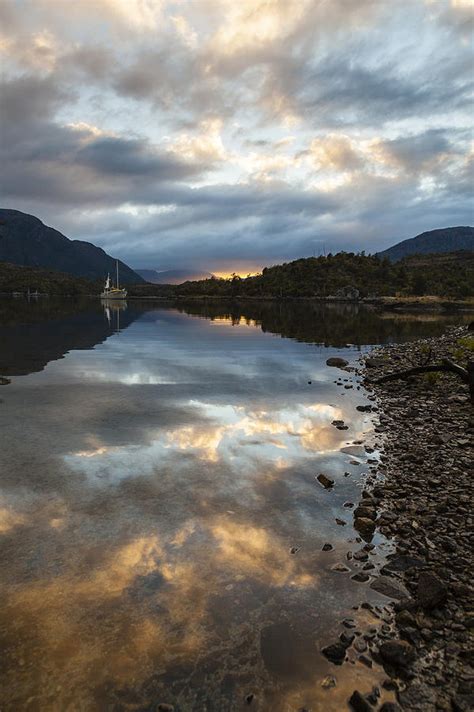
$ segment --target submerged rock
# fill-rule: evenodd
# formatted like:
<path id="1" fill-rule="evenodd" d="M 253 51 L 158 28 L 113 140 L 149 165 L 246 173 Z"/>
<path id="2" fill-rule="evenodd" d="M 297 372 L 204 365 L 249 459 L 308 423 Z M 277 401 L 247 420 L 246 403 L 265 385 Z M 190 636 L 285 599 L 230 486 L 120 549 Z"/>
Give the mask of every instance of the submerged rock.
<path id="1" fill-rule="evenodd" d="M 342 358 L 338 357 L 332 357 L 326 360 L 326 366 L 343 368 L 348 365 L 348 361 Z"/>

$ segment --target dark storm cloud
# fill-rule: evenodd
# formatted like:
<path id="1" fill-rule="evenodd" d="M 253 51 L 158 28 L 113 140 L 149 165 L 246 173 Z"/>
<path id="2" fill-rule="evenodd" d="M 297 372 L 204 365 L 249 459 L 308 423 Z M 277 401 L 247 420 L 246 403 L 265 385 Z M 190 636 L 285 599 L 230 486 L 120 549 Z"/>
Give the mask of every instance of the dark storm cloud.
<path id="1" fill-rule="evenodd" d="M 125 176 L 126 178 L 139 176 L 145 179 L 152 178 L 156 180 L 172 180 L 191 175 L 194 171 L 190 166 L 174 158 L 161 155 L 151 146 L 149 142 L 142 139 L 127 139 L 111 137 L 102 137 L 88 142 L 85 147 L 78 149 L 75 160 L 80 164 L 87 166 L 98 173 Z"/>
<path id="2" fill-rule="evenodd" d="M 53 119 L 57 107 L 73 95 L 56 84 L 52 77 L 45 79 L 29 76 L 22 76 L 5 81 L 1 90 L 2 99 L 1 130 L 2 189 L 4 198 L 43 198 L 54 203 L 86 206 L 90 204 L 118 205 L 129 200 L 147 203 L 156 199 L 159 185 L 190 177 L 205 171 L 206 167 L 188 163 L 157 148 L 147 139 L 103 136 L 96 136 L 91 128 L 84 126 L 62 126 Z"/>

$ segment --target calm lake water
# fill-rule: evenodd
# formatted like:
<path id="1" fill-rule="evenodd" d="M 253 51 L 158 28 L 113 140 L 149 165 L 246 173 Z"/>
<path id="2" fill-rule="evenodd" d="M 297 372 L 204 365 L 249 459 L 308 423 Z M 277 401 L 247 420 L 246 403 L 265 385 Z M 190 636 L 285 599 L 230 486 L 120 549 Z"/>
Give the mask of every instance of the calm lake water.
<path id="1" fill-rule="evenodd" d="M 366 610 L 353 608 L 366 601 L 385 606 L 389 600 L 350 579 L 359 567 L 345 555 L 359 548 L 348 502 L 356 503 L 369 466 L 363 447 L 341 451 L 356 441 L 376 445 L 370 417 L 355 408 L 368 401 L 355 376 L 324 365 L 328 356 L 341 355 L 354 363 L 368 345 L 440 333 L 449 321 L 438 317 L 386 317 L 351 306 L 190 304 L 178 306 L 135 303 L 107 308 L 97 302 L 3 300 L 0 304 L 0 375 L 11 377 L 11 384 L 0 387 L 0 549 L 1 585 L 0 634 L 2 657 L 0 704 L 1 710 L 156 710 L 159 702 L 175 705 L 175 711 L 300 710 L 340 711 L 355 688 L 365 693 L 385 678 L 380 667 L 366 668 L 350 650 L 352 662 L 338 668 L 321 656 L 320 648 L 338 639 L 343 617 L 355 618 L 361 631 L 379 622 Z M 321 471 L 336 480 L 333 490 L 324 490 L 315 479 Z M 389 543 L 376 538 L 375 559 L 389 550 Z M 327 689 L 321 684 L 329 674 L 336 678 L 337 686 Z M 330 422 L 343 419 L 350 429 L 340 432 Z M 331 568 L 343 562 L 350 570 L 344 573 Z M 334 550 L 321 551 L 327 541 Z"/>

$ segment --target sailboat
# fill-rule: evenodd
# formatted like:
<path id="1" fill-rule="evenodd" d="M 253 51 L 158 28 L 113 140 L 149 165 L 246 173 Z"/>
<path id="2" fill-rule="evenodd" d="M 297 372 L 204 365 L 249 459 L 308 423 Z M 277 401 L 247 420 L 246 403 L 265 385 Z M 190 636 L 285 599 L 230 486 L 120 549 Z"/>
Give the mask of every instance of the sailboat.
<path id="1" fill-rule="evenodd" d="M 110 274 L 108 273 L 103 292 L 101 294 L 101 298 L 108 299 L 126 299 L 127 295 L 127 290 L 119 288 L 119 273 L 118 260 L 116 260 L 116 287 L 111 286 Z"/>

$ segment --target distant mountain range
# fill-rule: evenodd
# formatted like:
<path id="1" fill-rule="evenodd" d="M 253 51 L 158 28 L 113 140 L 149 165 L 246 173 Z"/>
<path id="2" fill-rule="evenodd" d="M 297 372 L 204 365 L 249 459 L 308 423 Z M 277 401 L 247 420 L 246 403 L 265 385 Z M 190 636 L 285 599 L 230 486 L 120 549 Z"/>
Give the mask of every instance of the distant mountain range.
<path id="1" fill-rule="evenodd" d="M 38 218 L 16 210 L 0 209 L 0 261 L 25 266 L 46 268 L 91 280 L 104 279 L 107 274 L 115 275 L 116 260 L 102 249 L 88 242 L 69 239 L 56 230 L 43 224 Z M 141 283 L 145 280 L 125 264 L 119 260 L 119 279 L 122 284 L 130 284 Z"/>
<path id="2" fill-rule="evenodd" d="M 212 278 L 212 274 L 207 272 L 195 271 L 180 269 L 161 271 L 146 269 L 136 269 L 135 271 L 146 281 L 153 284 L 181 284 L 187 281 L 197 281 Z"/>
<path id="3" fill-rule="evenodd" d="M 422 233 L 413 238 L 404 240 L 381 252 L 376 254 L 380 257 L 388 257 L 390 261 L 394 262 L 398 261 L 407 256 L 415 254 L 444 253 L 465 250 L 474 251 L 474 228 L 469 226 L 459 226 L 433 230 Z"/>

